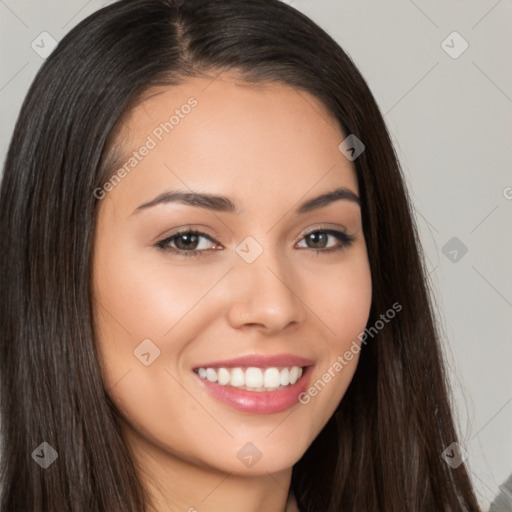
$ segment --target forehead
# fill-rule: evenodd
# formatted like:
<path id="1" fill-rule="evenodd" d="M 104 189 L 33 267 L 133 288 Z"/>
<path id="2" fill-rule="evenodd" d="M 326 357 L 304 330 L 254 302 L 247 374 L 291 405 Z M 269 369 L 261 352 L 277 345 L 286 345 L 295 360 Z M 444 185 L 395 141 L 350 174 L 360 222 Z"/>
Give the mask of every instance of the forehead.
<path id="1" fill-rule="evenodd" d="M 357 194 L 357 180 L 353 164 L 339 151 L 338 146 L 345 137 L 336 121 L 320 100 L 308 93 L 285 84 L 273 82 L 247 84 L 225 73 L 216 78 L 192 78 L 179 85 L 163 87 L 150 91 L 140 103 L 125 116 L 115 142 L 121 152 L 115 167 L 120 167 L 129 162 L 135 164 L 114 192 L 127 197 L 145 197 L 171 187 L 200 189 L 232 195 L 241 194 L 255 198 L 264 194 L 269 200 L 289 195 L 293 202 L 317 185 L 322 189 L 337 185 L 349 187 Z M 140 153 L 144 146 L 149 148 L 142 157 L 133 153 Z"/>

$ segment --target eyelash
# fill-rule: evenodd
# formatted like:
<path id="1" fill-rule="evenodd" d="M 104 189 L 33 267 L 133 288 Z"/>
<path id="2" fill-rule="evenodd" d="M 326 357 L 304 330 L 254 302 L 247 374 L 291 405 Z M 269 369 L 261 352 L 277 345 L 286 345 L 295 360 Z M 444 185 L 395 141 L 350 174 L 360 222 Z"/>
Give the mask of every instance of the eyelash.
<path id="1" fill-rule="evenodd" d="M 210 250 L 184 250 L 170 247 L 167 245 L 176 239 L 184 235 L 199 235 L 204 237 L 213 242 L 215 242 L 210 236 L 202 232 L 189 229 L 185 229 L 175 233 L 155 244 L 157 247 L 166 252 L 170 252 L 180 257 L 196 257 Z M 303 235 L 303 238 L 316 233 L 323 233 L 334 236 L 341 244 L 339 246 L 326 249 L 321 249 L 307 248 L 308 250 L 313 251 L 318 255 L 321 253 L 331 253 L 340 251 L 350 247 L 355 240 L 355 236 L 349 234 L 343 231 L 331 229 L 324 229 L 318 228 Z"/>

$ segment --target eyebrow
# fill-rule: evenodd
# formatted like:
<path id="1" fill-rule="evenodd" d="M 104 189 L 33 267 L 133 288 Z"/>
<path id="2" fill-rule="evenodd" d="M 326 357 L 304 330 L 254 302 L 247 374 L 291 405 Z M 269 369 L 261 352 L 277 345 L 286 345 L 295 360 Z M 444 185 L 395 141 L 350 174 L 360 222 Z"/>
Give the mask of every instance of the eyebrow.
<path id="1" fill-rule="evenodd" d="M 213 211 L 235 214 L 240 214 L 241 211 L 237 203 L 225 196 L 214 195 L 205 193 L 193 192 L 168 191 L 159 195 L 152 200 L 137 207 L 132 214 L 136 213 L 161 204 L 165 204 L 176 202 Z M 344 187 L 340 187 L 332 191 L 328 192 L 302 203 L 295 211 L 298 214 L 302 214 L 322 208 L 338 200 L 346 200 L 354 202 L 361 206 L 360 198 L 352 191 Z"/>

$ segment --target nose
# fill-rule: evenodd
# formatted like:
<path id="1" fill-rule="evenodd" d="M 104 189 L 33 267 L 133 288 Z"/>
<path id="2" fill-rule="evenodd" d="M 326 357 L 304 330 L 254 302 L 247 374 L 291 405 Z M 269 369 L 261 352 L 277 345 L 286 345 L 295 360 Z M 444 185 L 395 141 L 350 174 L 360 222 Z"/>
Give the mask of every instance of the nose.
<path id="1" fill-rule="evenodd" d="M 228 320 L 231 326 L 238 329 L 251 326 L 255 326 L 266 334 L 276 333 L 292 325 L 300 325 L 304 320 L 306 313 L 306 306 L 301 293 L 299 278 L 290 266 L 279 260 L 279 256 L 266 249 L 254 262 L 248 263 L 241 258 L 236 263 L 235 269 L 231 273 L 229 286 L 232 291 L 229 298 Z"/>

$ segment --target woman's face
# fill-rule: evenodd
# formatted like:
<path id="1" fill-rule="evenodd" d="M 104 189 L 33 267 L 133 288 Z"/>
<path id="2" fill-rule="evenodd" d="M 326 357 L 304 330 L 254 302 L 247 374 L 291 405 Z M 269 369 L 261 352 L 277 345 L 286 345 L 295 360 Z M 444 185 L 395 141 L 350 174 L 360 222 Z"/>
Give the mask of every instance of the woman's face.
<path id="1" fill-rule="evenodd" d="M 278 83 L 244 87 L 227 74 L 212 80 L 195 78 L 182 85 L 165 88 L 136 107 L 125 120 L 116 142 L 123 152 L 114 178 L 94 193 L 101 197 L 95 237 L 93 271 L 95 325 L 105 387 L 122 417 L 122 428 L 130 442 L 156 457 L 237 474 L 262 474 L 290 468 L 303 454 L 331 416 L 343 396 L 356 369 L 360 342 L 357 337 L 367 324 L 371 300 L 371 279 L 359 204 L 349 194 L 359 195 L 354 165 L 338 148 L 345 136 L 320 102 L 308 94 Z M 343 192 L 330 200 L 310 201 L 341 188 Z M 190 194 L 189 200 L 172 200 L 170 193 Z M 192 198 L 192 194 L 222 196 L 227 199 Z M 198 234 L 170 236 L 189 228 Z"/>

